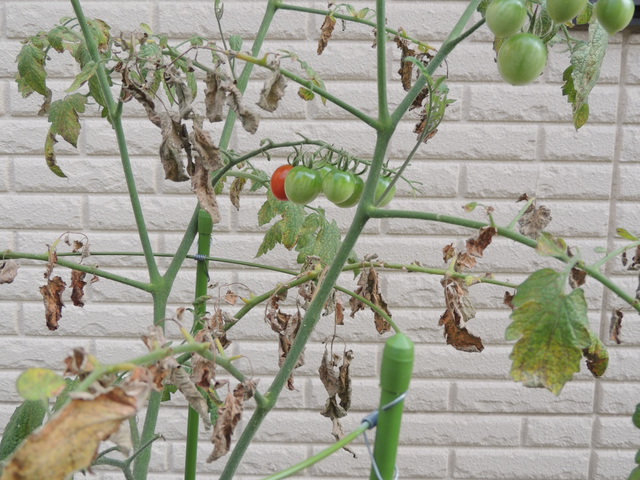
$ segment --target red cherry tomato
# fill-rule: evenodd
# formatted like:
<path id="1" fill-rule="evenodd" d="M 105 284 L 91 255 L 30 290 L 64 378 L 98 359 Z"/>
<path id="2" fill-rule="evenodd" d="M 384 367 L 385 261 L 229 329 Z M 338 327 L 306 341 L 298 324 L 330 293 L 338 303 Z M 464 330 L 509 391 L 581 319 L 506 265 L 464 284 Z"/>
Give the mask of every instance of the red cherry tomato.
<path id="1" fill-rule="evenodd" d="M 280 166 L 276 169 L 271 178 L 271 188 L 272 192 L 277 199 L 285 201 L 288 200 L 285 190 L 284 185 L 285 179 L 293 166 L 288 164 Z"/>

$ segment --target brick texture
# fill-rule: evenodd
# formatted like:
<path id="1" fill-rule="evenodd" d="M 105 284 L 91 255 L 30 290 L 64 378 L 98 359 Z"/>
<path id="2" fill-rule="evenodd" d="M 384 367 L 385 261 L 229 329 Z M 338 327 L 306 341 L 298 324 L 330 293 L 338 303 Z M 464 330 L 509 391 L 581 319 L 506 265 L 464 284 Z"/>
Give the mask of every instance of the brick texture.
<path id="1" fill-rule="evenodd" d="M 526 388 L 510 379 L 512 342 L 504 339 L 510 311 L 503 303 L 504 293 L 539 268 L 564 266 L 506 238 L 495 238 L 473 273 L 492 273 L 507 286 L 472 285 L 469 295 L 478 312 L 467 328 L 484 339 L 483 353 L 462 353 L 447 346 L 437 322 L 445 309 L 440 276 L 380 270 L 380 285 L 395 321 L 416 343 L 414 374 L 406 401 L 397 462 L 401 479 L 479 480 L 625 480 L 632 469 L 640 435 L 630 419 L 640 398 L 640 328 L 631 309 L 625 307 L 621 346 L 607 339 L 611 310 L 625 305 L 593 279 L 585 285 L 590 326 L 610 348 L 610 366 L 605 376 L 596 380 L 583 368 L 557 397 L 545 390 Z M 568 53 L 553 45 L 545 73 L 528 87 L 513 87 L 502 82 L 495 66 L 491 32 L 483 26 L 453 52 L 437 75 L 447 75 L 452 103 L 436 135 L 417 151 L 404 175 L 417 189 L 402 180 L 391 207 L 487 221 L 487 206 L 498 224 L 506 226 L 523 206 L 515 200 L 527 192 L 553 212 L 549 232 L 562 236 L 589 263 L 624 245 L 616 227 L 640 236 L 640 34 L 628 30 L 612 37 L 599 80 L 590 97 L 590 123 L 576 132 L 570 106 L 561 92 Z M 149 277 L 143 258 L 115 253 L 142 251 L 122 172 L 115 133 L 95 105 L 87 105 L 77 150 L 59 138 L 56 148 L 58 163 L 69 178 L 58 178 L 47 169 L 44 157 L 48 118 L 36 115 L 43 101 L 37 94 L 22 98 L 14 81 L 17 55 L 24 37 L 54 26 L 59 18 L 74 15 L 70 3 L 57 0 L 0 1 L 0 249 L 42 254 L 67 231 L 86 233 L 93 255 L 82 262 L 146 283 Z M 63 371 L 63 358 L 75 347 L 83 347 L 106 363 L 121 362 L 146 352 L 141 339 L 153 317 L 152 296 L 104 278 L 86 287 L 86 306 L 74 307 L 67 291 L 59 330 L 47 331 L 41 294 L 44 262 L 23 259 L 17 280 L 0 288 L 0 431 L 20 400 L 14 384 L 23 369 L 38 366 Z M 367 310 L 351 317 L 345 294 L 345 325 L 336 327 L 333 314 L 322 318 L 306 349 L 304 364 L 294 371 L 292 391 L 284 390 L 239 468 L 235 479 L 258 480 L 322 451 L 334 442 L 331 420 L 321 415 L 328 397 L 317 371 L 334 332 L 333 353 L 343 355 L 345 348 L 353 350 L 351 408 L 342 423 L 347 433 L 378 406 L 380 362 L 385 337 L 375 332 L 373 314 Z M 277 12 L 264 52 L 293 51 L 322 77 L 328 91 L 373 117 L 377 116 L 375 53 L 370 26 L 338 23 L 324 55 L 315 54 L 323 17 L 284 10 Z M 261 263 L 274 269 L 262 270 L 221 261 L 210 262 L 210 296 L 229 314 L 239 310 L 218 298 L 230 287 L 246 299 L 288 282 L 299 269 L 295 254 L 280 246 L 255 260 L 266 226 L 257 225 L 265 190 L 243 194 L 239 211 L 229 202 L 229 181 L 219 199 L 222 221 L 213 228 L 212 256 Z M 133 100 L 125 105 L 124 123 L 136 181 L 154 252 L 170 253 L 176 249 L 196 205 L 189 183 L 167 183 L 158 155 L 161 130 L 147 121 L 145 110 Z M 273 114 L 263 114 L 257 135 L 248 135 L 238 123 L 229 147 L 241 154 L 260 147 L 261 140 L 286 141 L 318 137 L 359 157 L 371 159 L 376 133 L 336 104 L 300 100 L 295 83 L 289 82 L 281 107 Z M 83 0 L 87 15 L 104 19 L 116 34 L 132 32 L 143 22 L 175 44 L 197 35 L 221 41 L 210 0 L 169 1 Z M 375 253 L 381 261 L 446 269 L 441 249 L 450 243 L 461 249 L 474 232 L 448 222 L 383 219 L 368 222 L 356 250 L 360 258 Z M 264 309 L 259 306 L 228 332 L 236 366 L 266 390 L 279 370 L 278 336 L 264 320 Z M 439 48 L 469 2 L 463 0 L 393 1 L 387 4 L 387 24 Z M 157 428 L 164 438 L 153 444 L 149 480 L 172 480 L 182 477 L 186 445 L 187 402 L 177 393 L 162 408 Z M 343 450 L 291 477 L 298 480 L 368 478 L 372 464 L 361 436 L 351 446 L 357 458 Z M 266 0 L 225 0 L 223 23 L 228 32 L 242 36 L 246 51 L 255 39 Z M 419 111 L 412 111 L 398 126 L 387 153 L 391 166 L 399 166 L 415 146 Z M 80 70 L 69 54 L 50 52 L 47 82 L 59 99 Z M 166 314 L 168 318 L 193 302 L 196 263 L 188 258 L 176 280 Z M 401 52 L 388 42 L 389 107 L 394 109 L 405 97 L 397 74 Z M 637 272 L 624 269 L 618 258 L 602 268 L 633 297 L 638 286 Z M 199 478 L 218 478 L 226 459 L 208 465 L 209 433 L 201 432 Z M 337 208 L 321 197 L 315 202 L 346 234 L 355 211 Z M 283 151 L 251 160 L 255 166 L 271 173 L 290 153 Z M 100 466 L 85 475 L 90 480 L 121 480 L 124 475 L 112 467 Z M 256 69 L 244 98 L 257 102 L 266 72 Z M 168 321 L 166 334 L 176 345 L 183 340 L 176 323 Z M 290 5 L 326 9 L 327 1 L 291 0 Z M 340 277 L 339 285 L 354 291 L 358 285 L 349 271 Z M 249 401 L 237 431 L 243 432 L 256 405 Z M 302 76 L 306 73 L 294 60 L 282 58 L 282 65 Z M 291 295 L 282 305 L 289 315 L 301 307 Z M 468 213 L 462 206 L 475 200 L 482 205 Z M 69 281 L 69 272 L 58 266 L 53 273 Z M 217 141 L 223 126 L 207 125 Z M 210 63 L 210 52 L 199 51 L 197 60 Z M 373 7 L 373 1 L 356 1 L 355 8 Z M 115 75 L 113 93 L 118 96 L 121 79 Z M 236 381 L 220 370 L 220 380 Z M 171 259 L 160 258 L 161 272 Z M 586 39 L 586 31 L 572 33 Z"/>

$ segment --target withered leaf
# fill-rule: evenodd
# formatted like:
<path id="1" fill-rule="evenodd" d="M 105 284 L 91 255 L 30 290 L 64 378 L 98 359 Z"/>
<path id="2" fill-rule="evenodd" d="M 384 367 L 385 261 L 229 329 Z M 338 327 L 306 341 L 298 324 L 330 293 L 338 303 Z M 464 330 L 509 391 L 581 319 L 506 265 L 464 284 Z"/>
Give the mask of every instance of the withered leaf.
<path id="1" fill-rule="evenodd" d="M 321 380 L 330 398 L 337 395 L 340 389 L 340 382 L 339 375 L 335 372 L 334 367 L 336 363 L 336 360 L 339 360 L 339 356 L 334 354 L 330 360 L 329 355 L 329 351 L 325 346 L 325 349 L 318 372 Z"/>
<path id="2" fill-rule="evenodd" d="M 525 212 L 518 222 L 520 233 L 531 238 L 537 238 L 544 229 L 549 224 L 552 219 L 550 210 L 545 206 L 536 207 L 534 202 Z"/>
<path id="3" fill-rule="evenodd" d="M 226 93 L 221 87 L 223 83 L 218 72 L 208 72 L 206 76 L 205 103 L 207 119 L 211 122 L 219 122 L 224 119 L 223 112 L 225 101 Z"/>
<path id="4" fill-rule="evenodd" d="M 378 307 L 391 317 L 391 313 L 388 309 L 386 301 L 384 300 L 380 291 L 379 280 L 378 274 L 372 266 L 362 272 L 358 281 L 358 287 L 356 293 L 368 300 Z M 382 315 L 372 309 L 374 313 L 374 321 L 378 333 L 382 334 L 390 330 L 391 326 Z M 350 298 L 351 317 L 354 317 L 357 312 L 364 309 L 365 305 L 360 301 L 354 297 Z"/>
<path id="5" fill-rule="evenodd" d="M 338 418 L 332 418 L 332 434 L 337 441 L 341 440 L 345 435 L 344 430 Z M 353 456 L 353 458 L 357 458 L 357 454 L 346 445 L 342 447 L 342 448 Z"/>
<path id="6" fill-rule="evenodd" d="M 483 351 L 484 347 L 480 338 L 470 333 L 466 328 L 466 323 L 475 317 L 475 310 L 468 297 L 468 288 L 463 282 L 456 278 L 446 276 L 441 282 L 444 288 L 446 305 L 446 309 L 440 318 L 439 325 L 444 327 L 444 335 L 448 344 L 459 350 L 467 352 L 478 352 Z"/>
<path id="7" fill-rule="evenodd" d="M 442 251 L 443 253 L 443 259 L 444 263 L 448 263 L 451 259 L 455 257 L 457 253 L 457 251 L 453 244 L 449 244 L 444 247 Z"/>
<path id="8" fill-rule="evenodd" d="M 230 199 L 233 206 L 238 210 L 240 210 L 240 195 L 248 179 L 244 177 L 236 177 L 232 183 L 230 190 Z"/>
<path id="9" fill-rule="evenodd" d="M 201 207 L 205 209 L 211 216 L 213 223 L 219 223 L 221 220 L 221 216 L 214 189 L 211 183 L 210 172 L 199 160 L 196 160 L 194 167 L 194 171 L 191 178 L 191 186 L 196 195 Z"/>
<path id="10" fill-rule="evenodd" d="M 623 312 L 619 309 L 617 309 L 612 312 L 612 315 L 610 320 L 609 331 L 609 338 L 617 344 L 621 344 L 622 342 L 620 337 L 622 320 L 624 316 Z"/>
<path id="11" fill-rule="evenodd" d="M 336 325 L 344 325 L 344 305 L 341 296 L 336 291 L 335 296 L 335 305 L 334 316 Z"/>
<path id="12" fill-rule="evenodd" d="M 464 326 L 460 326 L 456 320 L 454 312 L 448 309 L 447 309 L 440 318 L 439 323 L 440 326 L 444 326 L 444 334 L 447 344 L 451 345 L 458 350 L 468 352 L 481 352 L 484 348 L 481 338 L 470 333 Z"/>
<path id="13" fill-rule="evenodd" d="M 108 439 L 117 432 L 124 421 L 134 416 L 145 399 L 130 395 L 124 388 L 117 387 L 92 399 L 74 399 L 40 429 L 31 434 L 16 452 L 3 471 L 2 480 L 46 479 L 51 480 L 64 480 L 74 472 L 89 467 L 96 456 L 100 442 Z"/>
<path id="14" fill-rule="evenodd" d="M 8 284 L 12 283 L 17 275 L 19 264 L 14 260 L 4 260 L 0 262 L 0 284 Z"/>
<path id="15" fill-rule="evenodd" d="M 214 362 L 196 353 L 192 357 L 192 368 L 191 379 L 196 385 L 201 387 L 206 390 L 215 382 L 215 370 L 216 366 Z M 209 342 L 213 350 L 213 338 L 207 328 L 199 331 L 195 338 L 196 342 Z"/>
<path id="16" fill-rule="evenodd" d="M 571 274 L 569 278 L 569 283 L 572 288 L 577 288 L 585 284 L 587 275 L 586 271 L 575 267 L 571 268 Z"/>
<path id="17" fill-rule="evenodd" d="M 46 323 L 49 330 L 56 330 L 61 316 L 61 311 L 64 304 L 61 298 L 67 284 L 58 276 L 56 276 L 48 280 L 47 284 L 40 287 L 40 293 L 42 294 L 45 308 Z"/>
<path id="18" fill-rule="evenodd" d="M 66 376 L 71 376 L 76 375 L 82 378 L 94 371 L 95 367 L 93 362 L 94 358 L 87 354 L 83 348 L 79 347 L 73 349 L 72 354 L 65 358 L 64 362 L 66 366 L 64 374 Z"/>
<path id="19" fill-rule="evenodd" d="M 396 35 L 393 40 L 394 40 L 397 46 L 401 51 L 400 68 L 397 72 L 400 74 L 403 88 L 406 91 L 410 91 L 412 84 L 413 63 L 404 61 L 406 58 L 415 55 L 415 50 L 411 49 L 407 40 L 403 39 Z"/>
<path id="20" fill-rule="evenodd" d="M 134 98 L 144 107 L 148 117 L 152 123 L 162 129 L 162 120 L 156 109 L 155 103 L 149 93 L 143 89 L 130 79 L 128 68 L 122 68 L 123 90 L 123 94 L 128 95 Z"/>
<path id="21" fill-rule="evenodd" d="M 242 416 L 245 393 L 245 386 L 242 384 L 238 384 L 233 393 L 229 392 L 226 397 L 224 406 L 219 411 L 219 415 L 213 430 L 211 441 L 214 445 L 214 449 L 207 459 L 208 464 L 227 454 L 230 448 L 233 433 Z"/>
<path id="22" fill-rule="evenodd" d="M 210 171 L 218 170 L 224 165 L 220 156 L 220 150 L 215 144 L 211 136 L 210 132 L 203 128 L 203 121 L 201 117 L 196 117 L 193 121 L 193 130 L 189 137 L 190 142 L 195 148 L 194 156 L 196 161 L 200 161 L 205 168 Z"/>
<path id="23" fill-rule="evenodd" d="M 302 317 L 299 310 L 293 315 L 288 314 L 280 310 L 278 302 L 284 298 L 275 294 L 271 298 L 266 310 L 265 318 L 270 325 L 273 331 L 279 334 L 279 356 L 278 365 L 282 366 L 291 348 L 301 324 Z M 287 387 L 290 391 L 294 389 L 293 376 L 290 376 L 287 382 Z M 302 354 L 296 363 L 295 368 L 301 367 L 304 363 L 304 354 Z"/>
<path id="24" fill-rule="evenodd" d="M 513 304 L 513 299 L 515 295 L 507 291 L 504 295 L 503 302 L 506 305 L 513 310 L 516 308 Z"/>
<path id="25" fill-rule="evenodd" d="M 239 297 L 240 296 L 231 290 L 228 290 L 225 295 L 225 302 L 230 305 L 234 306 L 237 302 Z"/>
<path id="26" fill-rule="evenodd" d="M 206 427 L 210 427 L 211 423 L 209 417 L 208 404 L 199 391 L 187 372 L 182 367 L 178 366 L 172 370 L 170 379 L 171 383 L 175 385 L 185 397 L 189 404 L 200 416 Z"/>
<path id="27" fill-rule="evenodd" d="M 174 119 L 172 115 L 166 114 L 161 114 L 161 129 L 162 139 L 159 152 L 166 179 L 177 182 L 185 181 L 189 179 L 182 156 L 184 132 L 184 126 L 179 119 Z"/>
<path id="28" fill-rule="evenodd" d="M 467 240 L 466 245 L 467 252 L 471 255 L 478 257 L 482 257 L 484 251 L 492 241 L 493 236 L 497 235 L 498 232 L 496 228 L 491 226 L 480 228 L 478 236 Z"/>
<path id="29" fill-rule="evenodd" d="M 227 313 L 218 308 L 216 308 L 206 327 L 213 337 L 218 339 L 224 349 L 232 343 L 226 336 L 225 324 L 228 322 L 233 321 L 232 317 Z"/>
<path id="30" fill-rule="evenodd" d="M 427 125 L 429 118 L 425 113 L 422 113 L 420 118 L 418 122 L 415 126 L 413 132 L 417 134 L 419 139 Z M 438 130 L 439 129 L 435 128 L 423 137 L 423 143 L 427 143 L 431 139 L 437 134 Z"/>
<path id="31" fill-rule="evenodd" d="M 336 24 L 336 19 L 330 15 L 326 15 L 321 28 L 321 34 L 318 42 L 317 53 L 319 55 L 321 55 L 328 44 L 331 37 Z"/>
<path id="32" fill-rule="evenodd" d="M 178 99 L 179 117 L 186 120 L 192 112 L 193 95 L 191 89 L 183 77 L 180 71 L 173 65 L 172 65 L 164 70 L 164 79 L 168 87 L 173 87 L 173 88 Z"/>
<path id="33" fill-rule="evenodd" d="M 477 263 L 476 258 L 472 256 L 466 251 L 458 255 L 455 262 L 455 271 L 460 272 L 466 269 L 471 269 L 475 267 Z"/>
<path id="34" fill-rule="evenodd" d="M 264 110 L 270 112 L 274 112 L 277 108 L 280 101 L 284 96 L 284 91 L 287 85 L 287 79 L 279 72 L 279 59 L 278 59 L 270 63 L 270 67 L 273 69 L 266 79 L 260 94 L 260 97 L 257 105 Z"/>
<path id="35" fill-rule="evenodd" d="M 48 246 L 48 261 L 45 268 L 44 278 L 49 279 L 54 269 L 57 264 L 58 257 L 55 248 Z"/>
<path id="36" fill-rule="evenodd" d="M 74 306 L 83 307 L 85 302 L 82 300 L 84 295 L 84 290 L 83 290 L 87 283 L 84 279 L 87 273 L 76 270 L 72 270 L 71 277 L 71 283 L 72 289 L 71 298 Z"/>
<path id="37" fill-rule="evenodd" d="M 243 99 L 242 94 L 236 85 L 230 84 L 222 87 L 228 94 L 226 98 L 227 103 L 237 114 L 240 118 L 243 128 L 249 133 L 253 134 L 257 131 L 259 123 L 259 117 L 255 111 L 245 104 Z"/>

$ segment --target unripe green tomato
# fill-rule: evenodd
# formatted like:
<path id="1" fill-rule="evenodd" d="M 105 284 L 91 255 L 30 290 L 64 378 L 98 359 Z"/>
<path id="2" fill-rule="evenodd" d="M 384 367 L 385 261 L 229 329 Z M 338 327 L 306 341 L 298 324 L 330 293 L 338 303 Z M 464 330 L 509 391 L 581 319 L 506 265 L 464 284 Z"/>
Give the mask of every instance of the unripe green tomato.
<path id="1" fill-rule="evenodd" d="M 497 63 L 499 72 L 504 80 L 513 85 L 525 85 L 532 82 L 538 78 L 543 71 L 547 61 L 547 50 L 545 45 L 539 37 L 529 33 L 519 33 L 507 39 L 502 45 L 498 53 Z"/>
<path id="2" fill-rule="evenodd" d="M 380 177 L 376 186 L 375 195 L 375 202 L 378 207 L 383 207 L 389 204 L 395 195 L 396 191 L 396 186 L 394 185 L 390 191 L 380 200 L 385 191 L 390 184 L 392 180 L 390 177 Z"/>
<path id="3" fill-rule="evenodd" d="M 632 20 L 635 10 L 635 5 L 633 0 L 598 0 L 595 7 L 595 13 L 597 20 L 610 35 L 613 35 L 627 27 Z"/>
<path id="4" fill-rule="evenodd" d="M 337 206 L 343 208 L 349 208 L 357 205 L 362 195 L 364 188 L 364 180 L 360 176 L 354 175 L 355 181 L 355 185 L 354 190 L 352 194 L 349 198 L 342 202 L 336 203 Z"/>
<path id="5" fill-rule="evenodd" d="M 588 0 L 547 0 L 547 12 L 553 21 L 557 23 L 565 23 L 576 17 L 586 6 Z"/>
<path id="6" fill-rule="evenodd" d="M 487 8 L 485 15 L 486 22 L 490 30 L 498 37 L 508 37 L 520 31 L 527 19 L 527 11 L 523 0 L 494 0 Z"/>
<path id="7" fill-rule="evenodd" d="M 334 170 L 326 174 L 323 181 L 322 190 L 327 199 L 336 204 L 347 200 L 354 192 L 356 179 L 352 173 L 342 170 L 334 169 Z"/>
<path id="8" fill-rule="evenodd" d="M 304 205 L 314 200 L 319 195 L 322 190 L 322 178 L 318 170 L 314 170 L 304 166 L 298 165 L 289 171 L 285 179 L 284 184 L 285 192 L 288 199 L 292 202 Z"/>

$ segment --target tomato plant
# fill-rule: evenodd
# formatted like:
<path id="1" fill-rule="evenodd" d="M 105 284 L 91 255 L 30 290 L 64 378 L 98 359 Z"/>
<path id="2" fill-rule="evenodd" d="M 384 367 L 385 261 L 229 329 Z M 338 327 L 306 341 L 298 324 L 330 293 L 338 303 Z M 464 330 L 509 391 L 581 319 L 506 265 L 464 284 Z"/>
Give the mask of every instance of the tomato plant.
<path id="1" fill-rule="evenodd" d="M 523 0 L 494 0 L 487 9 L 485 16 L 486 22 L 490 30 L 498 37 L 509 37 L 519 31 L 527 20 L 527 11 Z"/>
<path id="2" fill-rule="evenodd" d="M 344 208 L 349 208 L 355 206 L 359 201 L 362 195 L 364 188 L 364 180 L 360 176 L 354 175 L 354 179 L 355 183 L 354 190 L 350 197 L 343 201 L 335 204 L 339 207 Z"/>
<path id="3" fill-rule="evenodd" d="M 612 35 L 622 30 L 628 26 L 632 19 L 635 11 L 635 5 L 633 0 L 599 0 L 595 7 L 595 14 L 598 21 L 607 32 Z"/>
<path id="4" fill-rule="evenodd" d="M 285 193 L 289 200 L 298 204 L 306 204 L 312 201 L 321 193 L 323 183 L 321 175 L 318 170 L 314 170 L 305 166 L 299 165 L 290 170 L 284 182 Z"/>
<path id="5" fill-rule="evenodd" d="M 547 0 L 547 11 L 552 20 L 557 23 L 565 23 L 576 17 L 587 5 L 587 0 Z"/>
<path id="6" fill-rule="evenodd" d="M 392 177 L 380 177 L 376 186 L 375 197 L 375 202 L 379 207 L 383 207 L 389 204 L 394 197 L 396 192 L 396 186 L 394 185 L 392 189 L 381 199 L 381 198 L 385 191 L 392 181 Z"/>
<path id="7" fill-rule="evenodd" d="M 272 192 L 277 199 L 285 201 L 288 200 L 285 190 L 284 183 L 287 176 L 289 172 L 294 166 L 287 164 L 279 167 L 275 170 L 271 178 L 271 182 L 270 183 Z"/>
<path id="8" fill-rule="evenodd" d="M 498 67 L 500 74 L 504 80 L 513 85 L 524 85 L 532 82 L 537 79 L 543 71 L 547 61 L 547 50 L 545 45 L 539 37 L 529 33 L 519 33 L 507 39 L 502 45 L 499 51 L 497 61 Z"/>
<path id="9" fill-rule="evenodd" d="M 353 173 L 337 169 L 334 170 L 326 174 L 323 181 L 322 190 L 328 200 L 335 204 L 345 201 L 351 197 L 355 189 L 356 181 Z"/>

